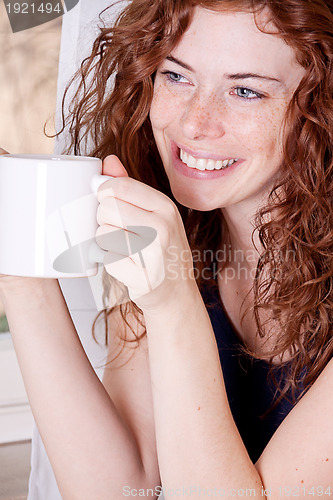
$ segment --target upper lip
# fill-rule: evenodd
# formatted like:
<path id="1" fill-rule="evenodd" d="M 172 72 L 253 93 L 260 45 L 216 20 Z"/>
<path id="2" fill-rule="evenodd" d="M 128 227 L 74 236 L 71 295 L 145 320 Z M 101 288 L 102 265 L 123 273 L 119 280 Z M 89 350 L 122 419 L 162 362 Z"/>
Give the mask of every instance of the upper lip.
<path id="1" fill-rule="evenodd" d="M 200 159 L 211 159 L 217 161 L 223 161 L 238 158 L 237 156 L 223 156 L 211 153 L 212 152 L 202 151 L 194 151 L 185 146 L 175 143 L 176 147 L 183 150 L 184 151 L 195 158 Z"/>

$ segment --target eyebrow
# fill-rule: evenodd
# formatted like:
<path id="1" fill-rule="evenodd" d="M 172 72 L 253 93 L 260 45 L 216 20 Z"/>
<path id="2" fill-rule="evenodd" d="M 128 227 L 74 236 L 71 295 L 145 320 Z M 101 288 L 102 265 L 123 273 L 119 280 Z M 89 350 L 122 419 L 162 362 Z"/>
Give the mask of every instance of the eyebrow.
<path id="1" fill-rule="evenodd" d="M 184 68 L 189 71 L 194 73 L 195 72 L 193 68 L 190 67 L 190 66 L 176 58 L 170 55 L 171 56 L 167 56 L 166 59 L 167 60 L 171 62 L 173 62 Z"/>
<path id="2" fill-rule="evenodd" d="M 233 80 L 244 79 L 258 79 L 271 81 L 276 82 L 280 84 L 284 84 L 279 79 L 272 77 L 258 74 L 254 73 L 237 73 L 235 74 L 226 74 L 224 75 L 225 77 Z"/>
<path id="3" fill-rule="evenodd" d="M 225 77 L 232 80 L 253 79 L 257 79 L 276 82 L 282 85 L 284 84 L 280 80 L 276 78 L 269 76 L 262 75 L 255 73 L 236 73 L 234 74 L 224 74 L 224 78 Z M 191 72 L 195 73 L 194 69 L 190 66 L 178 59 L 171 55 L 166 57 L 166 61 L 167 60 L 176 64 Z"/>

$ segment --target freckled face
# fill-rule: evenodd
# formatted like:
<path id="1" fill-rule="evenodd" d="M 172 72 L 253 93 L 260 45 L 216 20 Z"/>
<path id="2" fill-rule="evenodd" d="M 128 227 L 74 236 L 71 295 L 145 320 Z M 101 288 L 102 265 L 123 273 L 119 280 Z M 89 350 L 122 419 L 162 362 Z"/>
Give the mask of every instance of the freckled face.
<path id="1" fill-rule="evenodd" d="M 293 49 L 277 36 L 263 33 L 257 28 L 252 13 L 213 12 L 202 8 L 196 8 L 193 22 L 172 53 L 159 67 L 156 74 L 153 99 L 150 115 L 154 136 L 175 198 L 184 205 L 199 210 L 207 210 L 245 203 L 248 210 L 254 209 L 269 191 L 279 173 L 282 157 L 282 139 L 281 130 L 286 108 L 305 71 L 296 61 Z M 219 168 L 232 160 L 238 160 L 230 166 Z"/>

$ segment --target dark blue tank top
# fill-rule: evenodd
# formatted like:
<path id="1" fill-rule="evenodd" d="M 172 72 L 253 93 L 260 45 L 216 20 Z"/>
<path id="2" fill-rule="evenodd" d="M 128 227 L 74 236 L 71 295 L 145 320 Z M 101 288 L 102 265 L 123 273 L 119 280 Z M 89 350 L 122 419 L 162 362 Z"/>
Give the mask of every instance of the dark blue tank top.
<path id="1" fill-rule="evenodd" d="M 218 290 L 213 291 L 206 286 L 202 294 L 205 304 L 214 302 L 214 307 L 207 307 L 208 312 L 216 338 L 229 403 L 236 424 L 251 459 L 255 463 L 260 456 L 265 447 L 277 428 L 293 407 L 290 393 L 264 418 L 260 418 L 272 405 L 276 388 L 272 380 L 267 377 L 269 370 L 269 363 L 265 361 L 254 359 L 239 350 L 239 346 L 243 344 L 228 321 L 221 302 Z M 276 366 L 275 371 L 278 381 L 282 370 Z M 302 386 L 296 394 L 296 397 L 301 391 Z"/>

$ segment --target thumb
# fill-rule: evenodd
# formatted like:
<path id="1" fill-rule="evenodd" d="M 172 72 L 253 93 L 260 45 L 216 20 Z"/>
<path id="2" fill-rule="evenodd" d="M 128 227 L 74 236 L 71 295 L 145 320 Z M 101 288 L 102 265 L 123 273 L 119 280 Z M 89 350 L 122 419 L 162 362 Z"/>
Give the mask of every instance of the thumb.
<path id="1" fill-rule="evenodd" d="M 118 157 L 114 155 L 109 155 L 111 156 L 108 156 L 104 159 L 103 164 L 102 171 L 103 175 L 107 175 L 115 177 L 128 177 L 128 174 L 125 168 L 122 164 Z"/>

